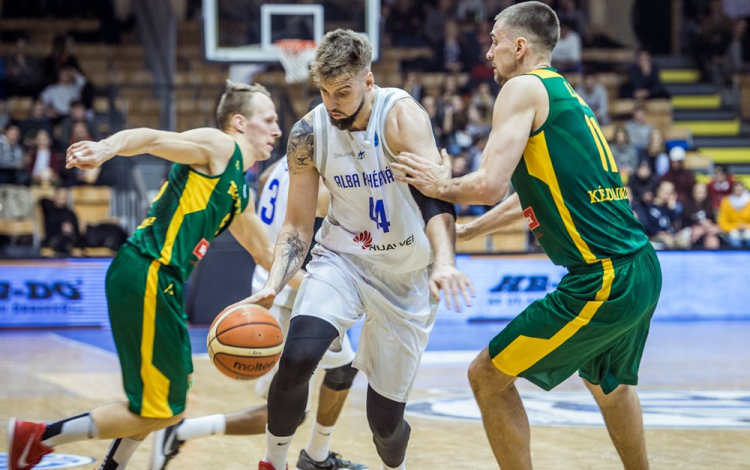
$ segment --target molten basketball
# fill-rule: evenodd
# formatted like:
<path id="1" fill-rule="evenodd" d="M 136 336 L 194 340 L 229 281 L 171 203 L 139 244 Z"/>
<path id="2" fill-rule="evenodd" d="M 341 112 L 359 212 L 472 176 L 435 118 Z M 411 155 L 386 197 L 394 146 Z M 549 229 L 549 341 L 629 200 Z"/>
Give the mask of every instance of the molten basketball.
<path id="1" fill-rule="evenodd" d="M 213 322 L 210 328 L 207 341 L 208 354 L 214 365 L 224 374 L 234 379 L 247 380 L 259 377 L 271 370 L 279 359 L 282 349 L 282 330 L 276 319 L 263 307 L 251 304 L 230 307 L 221 312 Z"/>

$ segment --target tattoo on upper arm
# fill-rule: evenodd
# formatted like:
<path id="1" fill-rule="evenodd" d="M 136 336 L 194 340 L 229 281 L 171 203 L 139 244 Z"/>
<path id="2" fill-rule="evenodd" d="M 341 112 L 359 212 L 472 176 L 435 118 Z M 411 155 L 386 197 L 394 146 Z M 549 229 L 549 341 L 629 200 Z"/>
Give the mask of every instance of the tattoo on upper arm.
<path id="1" fill-rule="evenodd" d="M 314 137 L 311 116 L 307 116 L 295 124 L 292 128 L 288 142 L 287 150 L 288 166 L 290 171 L 295 174 L 301 173 L 308 165 L 312 163 L 314 155 Z"/>
<path id="2" fill-rule="evenodd" d="M 301 266 L 307 254 L 307 244 L 302 241 L 296 233 L 287 232 L 282 235 L 282 240 L 278 244 L 281 248 L 282 252 L 283 274 L 285 280 L 289 280 L 299 266 Z"/>

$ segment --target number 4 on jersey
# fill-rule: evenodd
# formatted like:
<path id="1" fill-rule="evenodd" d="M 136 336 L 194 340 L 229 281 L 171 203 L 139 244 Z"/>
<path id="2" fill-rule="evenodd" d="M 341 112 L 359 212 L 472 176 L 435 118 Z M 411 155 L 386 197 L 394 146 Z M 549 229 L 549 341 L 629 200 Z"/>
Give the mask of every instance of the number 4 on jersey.
<path id="1" fill-rule="evenodd" d="M 371 197 L 369 199 L 369 206 L 370 218 L 377 224 L 377 228 L 382 229 L 384 233 L 389 233 L 390 222 L 389 222 L 385 211 L 384 202 L 381 198 L 376 201 Z"/>

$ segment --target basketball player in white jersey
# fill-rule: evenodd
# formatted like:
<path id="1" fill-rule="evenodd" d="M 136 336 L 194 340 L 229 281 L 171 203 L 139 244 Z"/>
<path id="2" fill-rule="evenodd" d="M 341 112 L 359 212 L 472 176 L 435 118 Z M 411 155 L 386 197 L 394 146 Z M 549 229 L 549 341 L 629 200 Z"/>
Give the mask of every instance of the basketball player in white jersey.
<path id="1" fill-rule="evenodd" d="M 440 162 L 427 113 L 403 90 L 379 88 L 374 83 L 370 68 L 372 49 L 364 37 L 352 31 L 338 30 L 326 34 L 318 47 L 311 71 L 321 91 L 323 103 L 294 125 L 287 148 L 290 182 L 288 209 L 265 288 L 244 301 L 270 307 L 290 277 L 302 266 L 313 234 L 315 207 L 320 176 L 331 194 L 330 210 L 317 234 L 313 257 L 294 305 L 285 347 L 269 392 L 266 457 L 259 463 L 259 470 L 285 470 L 289 445 L 305 409 L 309 379 L 327 348 L 338 349 L 349 328 L 365 315 L 365 320 L 353 365 L 368 376 L 367 416 L 384 469 L 403 469 L 410 428 L 402 416 L 433 324 L 441 290 L 450 306 L 462 293 L 468 304 L 471 285 L 467 277 L 455 268 L 454 249 L 455 212 L 452 205 L 426 198 L 405 184 L 397 182 L 390 167 L 395 155 L 407 149 L 418 149 Z"/>
<path id="2" fill-rule="evenodd" d="M 325 376 L 320 388 L 317 413 L 310 439 L 306 448 L 301 450 L 296 466 L 296 470 L 367 470 L 366 466 L 346 460 L 330 450 L 330 445 L 332 433 L 357 372 L 352 366 L 354 352 L 348 337 L 344 337 L 341 351 L 326 351 L 318 367 L 325 369 Z M 215 435 L 255 435 L 264 433 L 267 420 L 266 405 L 261 405 L 226 414 L 219 414 L 187 419 L 155 433 L 150 470 L 163 470 L 178 453 L 185 441 Z M 257 210 L 258 223 L 252 227 L 256 231 L 262 227 L 265 236 L 272 240 L 277 239 L 285 217 L 289 184 L 288 166 L 285 156 L 266 170 L 259 179 L 260 191 Z M 298 292 L 293 285 L 286 285 L 269 311 L 281 324 L 284 339 L 288 332 L 292 306 Z M 316 207 L 316 227 L 319 227 L 328 211 L 330 198 L 327 190 L 321 184 Z M 266 399 L 271 381 L 279 365 L 256 381 L 255 392 Z M 253 293 L 261 290 L 268 277 L 268 270 L 257 263 L 252 280 Z M 309 382 L 314 386 L 314 375 Z"/>

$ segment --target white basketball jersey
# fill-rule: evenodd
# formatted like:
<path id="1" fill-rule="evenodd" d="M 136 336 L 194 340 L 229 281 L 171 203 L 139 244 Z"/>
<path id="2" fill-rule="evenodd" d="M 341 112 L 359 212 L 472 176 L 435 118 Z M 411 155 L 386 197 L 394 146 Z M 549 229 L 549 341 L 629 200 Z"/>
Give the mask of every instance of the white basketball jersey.
<path id="1" fill-rule="evenodd" d="M 275 165 L 264 185 L 259 198 L 257 212 L 259 217 L 265 226 L 269 239 L 275 244 L 283 225 L 286 213 L 289 187 L 289 179 L 287 159 L 285 155 L 279 163 Z M 291 308 L 294 302 L 296 291 L 287 284 L 276 297 L 274 304 L 284 307 Z M 252 286 L 253 292 L 257 292 L 263 288 L 269 274 L 263 267 L 256 265 L 252 280 Z"/>
<path id="2" fill-rule="evenodd" d="M 313 110 L 315 165 L 331 195 L 330 211 L 316 237 L 316 241 L 332 251 L 356 255 L 380 268 L 395 273 L 411 272 L 425 267 L 431 263 L 431 249 L 424 231 L 424 222 L 419 208 L 411 194 L 407 184 L 396 181 L 389 164 L 396 160 L 385 139 L 385 123 L 392 106 L 401 99 L 413 99 L 408 93 L 400 89 L 376 87 L 372 111 L 366 131 L 342 131 L 331 124 L 325 107 L 321 104 Z"/>

